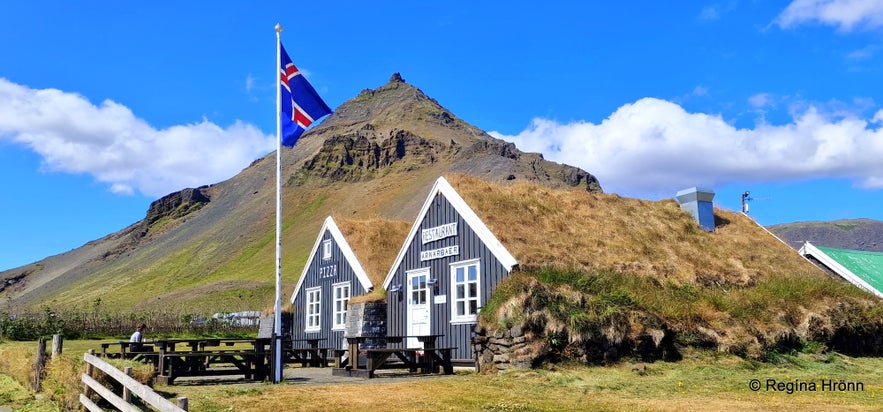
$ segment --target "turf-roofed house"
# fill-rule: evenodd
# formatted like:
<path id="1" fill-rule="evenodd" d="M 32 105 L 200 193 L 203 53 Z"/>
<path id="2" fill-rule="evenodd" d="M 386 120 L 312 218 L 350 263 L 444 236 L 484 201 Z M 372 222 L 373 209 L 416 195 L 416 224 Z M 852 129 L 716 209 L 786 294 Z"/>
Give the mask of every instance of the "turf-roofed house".
<path id="1" fill-rule="evenodd" d="M 845 249 L 813 245 L 808 241 L 799 250 L 800 254 L 809 258 L 818 264 L 835 273 L 856 286 L 883 299 L 883 253 L 877 252 Z"/>
<path id="2" fill-rule="evenodd" d="M 330 216 L 325 219 L 291 298 L 293 316 L 292 339 L 323 339 L 323 346 L 339 348 L 345 348 L 346 342 L 344 335 L 348 305 L 351 298 L 366 294 L 379 284 L 407 230 L 407 223 L 382 219 L 357 220 L 345 219 L 335 219 Z"/>
<path id="3" fill-rule="evenodd" d="M 454 189 L 445 178 L 441 177 L 434 184 L 417 217 L 383 284 L 387 294 L 387 334 L 393 336 L 440 335 L 435 344 L 440 347 L 456 347 L 451 356 L 455 361 L 473 362 L 471 341 L 479 310 L 488 300 L 495 287 L 517 264 L 516 260 Z M 414 340 L 407 343 L 410 348 L 420 344 Z"/>

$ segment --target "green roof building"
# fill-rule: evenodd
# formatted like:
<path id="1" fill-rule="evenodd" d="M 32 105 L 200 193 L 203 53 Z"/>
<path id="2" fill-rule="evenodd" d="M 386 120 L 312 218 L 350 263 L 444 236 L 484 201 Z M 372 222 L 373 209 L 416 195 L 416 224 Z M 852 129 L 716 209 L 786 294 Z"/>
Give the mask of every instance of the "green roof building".
<path id="1" fill-rule="evenodd" d="M 883 252 L 874 252 L 834 248 L 813 245 L 806 241 L 799 251 L 801 255 L 812 259 L 860 288 L 883 299 Z"/>

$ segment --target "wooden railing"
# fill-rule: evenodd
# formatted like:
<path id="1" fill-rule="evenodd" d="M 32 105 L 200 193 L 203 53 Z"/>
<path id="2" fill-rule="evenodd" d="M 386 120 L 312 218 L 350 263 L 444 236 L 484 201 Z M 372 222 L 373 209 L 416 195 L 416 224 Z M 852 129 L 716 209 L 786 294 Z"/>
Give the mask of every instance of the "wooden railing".
<path id="1" fill-rule="evenodd" d="M 94 355 L 94 350 L 90 350 L 89 353 L 84 354 L 84 359 L 87 364 L 87 371 L 82 376 L 82 380 L 85 384 L 84 393 L 80 394 L 80 403 L 90 411 L 96 412 L 104 410 L 90 399 L 90 395 L 93 391 L 121 411 L 141 411 L 141 409 L 133 405 L 131 398 L 133 394 L 152 407 L 161 412 L 183 412 L 188 411 L 188 401 L 186 397 L 178 398 L 177 406 L 155 392 L 148 386 L 136 381 L 130 376 L 132 368 L 127 368 L 127 374 Z M 92 377 L 96 368 L 118 382 L 123 386 L 123 394 L 119 396 Z"/>

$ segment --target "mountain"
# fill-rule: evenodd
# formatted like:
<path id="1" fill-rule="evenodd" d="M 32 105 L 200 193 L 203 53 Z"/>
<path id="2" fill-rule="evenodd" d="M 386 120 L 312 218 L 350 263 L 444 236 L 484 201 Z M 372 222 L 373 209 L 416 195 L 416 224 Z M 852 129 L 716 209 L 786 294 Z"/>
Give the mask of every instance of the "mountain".
<path id="1" fill-rule="evenodd" d="M 883 252 L 883 221 L 868 219 L 853 219 L 825 222 L 798 222 L 771 226 L 767 228 L 795 248 L 800 248 L 804 241 L 808 241 L 818 246 L 825 246 L 846 249 Z"/>
<path id="2" fill-rule="evenodd" d="M 275 287 L 275 152 L 255 161 L 228 181 L 172 193 L 152 203 L 144 219 L 124 229 L 70 251 L 0 273 L 0 308 L 22 310 L 42 306 L 88 307 L 99 302 L 104 308 L 177 310 L 183 313 L 262 308 L 272 304 Z M 528 181 L 551 187 L 580 187 L 591 192 L 602 192 L 596 177 L 581 169 L 544 160 L 542 155 L 518 151 L 513 144 L 498 140 L 460 119 L 417 88 L 405 82 L 399 74 L 394 74 L 386 85 L 372 90 L 365 90 L 336 109 L 334 113 L 304 135 L 293 149 L 283 148 L 283 281 L 290 294 L 324 217 L 331 214 L 358 219 L 377 218 L 412 221 L 434 179 L 447 173 L 463 173 L 501 184 Z"/>

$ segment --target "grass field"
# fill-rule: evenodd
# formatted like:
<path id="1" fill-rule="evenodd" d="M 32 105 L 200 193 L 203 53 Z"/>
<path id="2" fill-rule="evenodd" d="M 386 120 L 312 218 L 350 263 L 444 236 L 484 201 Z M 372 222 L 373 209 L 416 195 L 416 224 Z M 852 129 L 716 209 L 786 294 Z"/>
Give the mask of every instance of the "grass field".
<path id="1" fill-rule="evenodd" d="M 803 411 L 830 410 L 868 411 L 883 410 L 883 358 L 852 358 L 836 354 L 779 356 L 776 364 L 756 362 L 710 352 L 696 352 L 679 362 L 646 364 L 646 370 L 627 362 L 611 367 L 593 367 L 571 364 L 532 370 L 510 371 L 492 375 L 461 372 L 453 375 L 403 380 L 384 378 L 368 382 L 357 380 L 344 384 L 304 384 L 293 380 L 284 384 L 250 383 L 156 386 L 158 391 L 169 398 L 188 396 L 191 412 L 292 410 L 299 411 L 334 411 L 378 409 L 385 411 L 442 410 L 502 411 L 620 410 L 649 411 L 733 410 L 744 411 L 779 410 Z M 36 345 L 32 342 L 7 342 L 0 345 L 0 402 L 22 411 L 45 411 L 64 410 L 64 400 L 79 392 L 77 360 L 87 348 L 98 346 L 96 341 L 66 341 L 63 367 L 51 367 L 46 391 L 38 401 L 25 383 Z M 840 383 L 854 383 L 848 390 L 822 386 L 824 382 Z M 762 387 L 755 392 L 749 388 L 752 379 L 758 379 Z"/>

